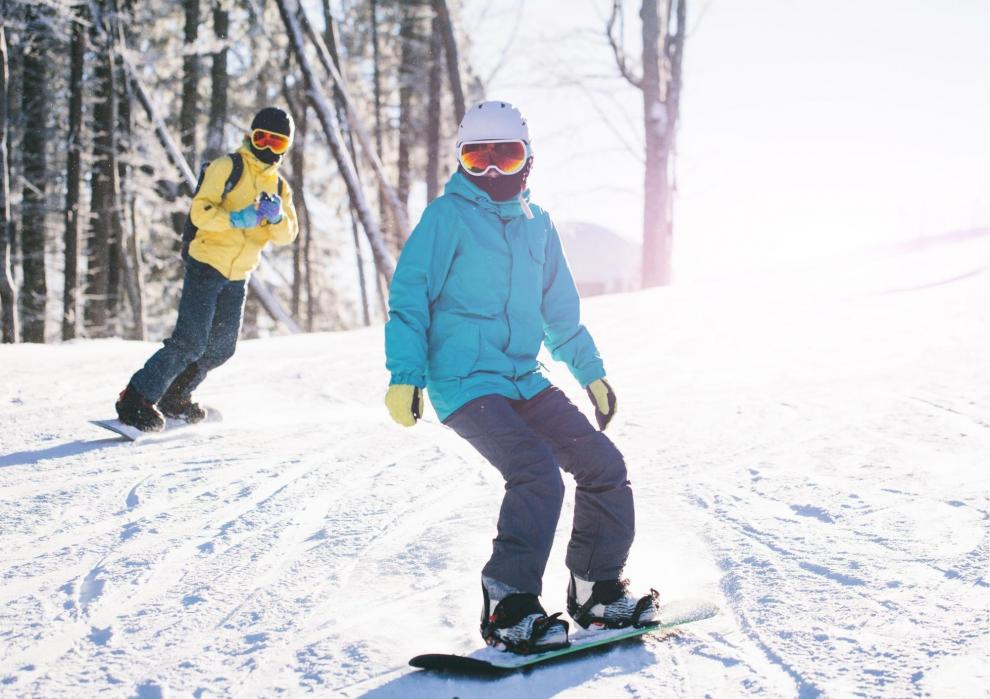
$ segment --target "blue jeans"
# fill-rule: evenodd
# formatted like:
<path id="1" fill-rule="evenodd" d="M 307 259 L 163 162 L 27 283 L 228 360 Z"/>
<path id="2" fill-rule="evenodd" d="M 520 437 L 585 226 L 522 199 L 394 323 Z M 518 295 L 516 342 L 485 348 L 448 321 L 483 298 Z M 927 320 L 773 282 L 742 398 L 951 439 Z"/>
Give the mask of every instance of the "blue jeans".
<path id="1" fill-rule="evenodd" d="M 528 400 L 512 400 L 499 395 L 486 395 L 465 404 L 444 421 L 500 471 L 506 483 L 492 556 L 481 573 L 533 595 L 542 593 L 542 579 L 562 506 L 564 490 L 560 469 L 574 476 L 576 483 L 574 519 L 565 562 L 570 571 L 589 581 L 619 579 L 635 534 L 633 496 L 622 454 L 603 433 L 595 429 L 559 388 L 550 387 Z"/>
<path id="2" fill-rule="evenodd" d="M 211 266 L 190 258 L 187 262 L 176 324 L 172 336 L 164 341 L 164 347 L 155 353 L 131 379 L 130 384 L 150 402 L 157 403 L 179 375 L 190 368 L 190 373 L 184 377 L 183 395 L 189 395 L 204 380 L 208 372 L 224 363 L 234 354 L 242 320 L 246 291 L 246 281 L 230 281 Z"/>

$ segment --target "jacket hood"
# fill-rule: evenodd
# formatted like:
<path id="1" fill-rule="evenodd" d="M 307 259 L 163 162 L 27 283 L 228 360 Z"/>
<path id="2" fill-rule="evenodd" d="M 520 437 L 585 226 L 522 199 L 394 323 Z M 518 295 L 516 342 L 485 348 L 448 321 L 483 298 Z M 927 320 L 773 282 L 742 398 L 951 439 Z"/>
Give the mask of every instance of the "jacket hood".
<path id="1" fill-rule="evenodd" d="M 494 201 L 486 192 L 475 185 L 462 173 L 455 171 L 445 186 L 444 193 L 457 196 L 474 203 L 504 219 L 509 219 L 524 216 L 523 201 L 528 206 L 530 194 L 530 189 L 525 189 L 518 197 L 504 201 Z"/>

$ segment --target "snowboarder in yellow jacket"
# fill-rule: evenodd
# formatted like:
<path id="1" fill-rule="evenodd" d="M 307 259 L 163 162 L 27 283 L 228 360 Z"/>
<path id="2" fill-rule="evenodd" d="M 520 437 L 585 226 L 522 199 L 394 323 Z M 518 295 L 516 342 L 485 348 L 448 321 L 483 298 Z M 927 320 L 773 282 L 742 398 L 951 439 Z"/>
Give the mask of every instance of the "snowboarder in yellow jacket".
<path id="1" fill-rule="evenodd" d="M 278 174 L 279 163 L 292 144 L 294 126 L 290 115 L 277 107 L 267 107 L 256 114 L 242 146 L 233 154 L 214 160 L 205 170 L 191 206 L 183 250 L 186 268 L 175 331 L 131 379 L 115 406 L 121 422 L 149 432 L 163 429 L 165 416 L 195 422 L 206 417 L 202 408 L 192 401 L 191 394 L 211 370 L 219 366 L 233 355 L 242 321 L 247 278 L 258 265 L 263 248 L 270 242 L 280 246 L 291 243 L 297 236 L 298 226 L 289 186 Z"/>

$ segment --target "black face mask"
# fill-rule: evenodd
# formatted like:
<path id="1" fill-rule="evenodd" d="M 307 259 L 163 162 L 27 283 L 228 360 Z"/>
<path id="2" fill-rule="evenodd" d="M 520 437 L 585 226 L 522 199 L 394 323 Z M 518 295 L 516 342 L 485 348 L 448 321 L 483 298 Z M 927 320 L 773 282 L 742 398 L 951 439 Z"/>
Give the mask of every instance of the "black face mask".
<path id="1" fill-rule="evenodd" d="M 478 176 L 473 175 L 466 171 L 463 166 L 459 166 L 459 170 L 474 184 L 489 195 L 493 201 L 507 201 L 516 197 L 525 189 L 526 181 L 532 165 L 532 159 L 530 159 L 521 171 L 512 175 L 500 175 L 496 177 Z"/>
<path id="2" fill-rule="evenodd" d="M 258 150 L 260 149 L 255 148 L 253 144 L 250 144 L 250 150 L 256 158 L 267 165 L 271 165 L 279 162 L 282 156 L 274 153 L 267 148 Z"/>

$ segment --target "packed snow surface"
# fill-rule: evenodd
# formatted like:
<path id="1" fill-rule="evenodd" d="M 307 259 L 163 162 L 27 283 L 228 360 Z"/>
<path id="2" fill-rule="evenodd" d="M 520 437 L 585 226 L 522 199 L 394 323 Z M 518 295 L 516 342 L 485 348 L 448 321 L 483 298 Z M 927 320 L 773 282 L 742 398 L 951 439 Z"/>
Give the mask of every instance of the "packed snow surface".
<path id="1" fill-rule="evenodd" d="M 198 398 L 224 412 L 225 422 L 132 445 L 87 423 L 113 415 L 113 398 L 156 345 L 111 340 L 0 349 L 0 696 L 238 697 L 288 695 L 403 697 L 552 696 L 985 696 L 988 679 L 988 472 L 990 364 L 988 237 L 977 233 L 818 261 L 761 276 L 592 299 L 583 307 L 618 396 L 619 414 L 609 433 L 625 454 L 636 496 L 638 531 L 628 570 L 635 587 L 657 587 L 665 599 L 708 597 L 722 614 L 683 630 L 495 680 L 428 674 L 406 666 L 410 656 L 428 652 L 468 652 L 478 647 L 479 571 L 490 549 L 502 487 L 497 472 L 432 415 L 411 430 L 391 424 L 385 409 L 382 328 L 244 342 L 233 360 L 209 378 Z M 550 611 L 563 610 L 567 574 L 562 563 L 571 510 L 567 504 L 546 578 L 544 602 Z M 553 366 L 553 379 L 585 410 L 589 401 L 563 367 Z"/>

